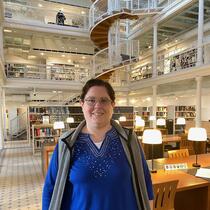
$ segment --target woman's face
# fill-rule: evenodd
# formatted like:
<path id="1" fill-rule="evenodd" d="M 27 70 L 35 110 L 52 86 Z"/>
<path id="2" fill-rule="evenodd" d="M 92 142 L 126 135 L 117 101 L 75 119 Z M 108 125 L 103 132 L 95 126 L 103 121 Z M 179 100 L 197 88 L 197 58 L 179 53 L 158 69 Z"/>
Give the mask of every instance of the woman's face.
<path id="1" fill-rule="evenodd" d="M 101 128 L 110 124 L 110 121 L 113 113 L 113 109 L 115 104 L 111 100 L 109 96 L 105 87 L 101 86 L 94 86 L 90 88 L 85 96 L 84 100 L 81 104 L 85 119 L 88 126 Z"/>

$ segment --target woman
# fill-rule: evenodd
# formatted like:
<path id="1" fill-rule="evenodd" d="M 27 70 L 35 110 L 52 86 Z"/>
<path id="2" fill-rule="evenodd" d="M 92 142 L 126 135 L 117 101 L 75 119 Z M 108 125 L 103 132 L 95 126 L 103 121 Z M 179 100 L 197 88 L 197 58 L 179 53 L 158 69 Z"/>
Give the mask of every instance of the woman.
<path id="1" fill-rule="evenodd" d="M 98 79 L 92 79 L 87 82 L 83 88 L 81 96 L 81 105 L 85 119 L 74 131 L 66 133 L 61 137 L 59 143 L 56 147 L 52 157 L 46 178 L 43 191 L 43 210 L 49 209 L 80 210 L 149 210 L 151 203 L 149 200 L 153 200 L 153 192 L 150 174 L 141 148 L 135 135 L 130 136 L 128 142 L 128 130 L 123 128 L 113 120 L 111 120 L 115 103 L 115 94 L 113 89 L 109 83 Z"/>

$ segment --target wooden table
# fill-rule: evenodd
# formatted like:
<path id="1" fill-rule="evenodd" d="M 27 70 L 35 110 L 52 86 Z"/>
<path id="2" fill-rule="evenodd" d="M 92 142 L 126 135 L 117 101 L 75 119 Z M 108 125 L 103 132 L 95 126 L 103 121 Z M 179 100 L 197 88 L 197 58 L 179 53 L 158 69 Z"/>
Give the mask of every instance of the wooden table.
<path id="1" fill-rule="evenodd" d="M 210 182 L 204 179 L 196 177 L 188 173 L 188 171 L 193 171 L 192 165 L 195 161 L 195 156 L 191 156 L 186 158 L 178 158 L 172 159 L 164 158 L 155 160 L 155 169 L 160 168 L 157 172 L 152 174 L 152 179 L 153 183 L 159 183 L 171 180 L 175 180 L 178 179 L 179 181 L 175 198 L 175 210 L 210 210 Z M 192 168 L 188 170 L 182 170 L 166 171 L 162 169 L 164 164 L 171 164 L 173 163 L 187 163 L 189 168 Z M 210 154 L 203 154 L 198 156 L 198 162 L 204 167 L 210 166 Z"/>

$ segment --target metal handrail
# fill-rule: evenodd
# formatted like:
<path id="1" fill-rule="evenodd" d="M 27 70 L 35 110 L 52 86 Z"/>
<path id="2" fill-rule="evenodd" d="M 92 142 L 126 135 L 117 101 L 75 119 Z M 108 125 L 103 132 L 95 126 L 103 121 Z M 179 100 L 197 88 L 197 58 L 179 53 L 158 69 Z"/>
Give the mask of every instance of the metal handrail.
<path id="1" fill-rule="evenodd" d="M 68 80 L 80 82 L 82 79 L 82 81 L 86 80 L 87 77 L 88 79 L 91 72 L 91 67 L 80 67 L 73 65 L 54 66 L 52 65 L 33 64 L 17 63 L 5 63 L 5 71 L 8 79 L 9 78 L 21 78 L 34 79 L 55 80 Z"/>
<path id="2" fill-rule="evenodd" d="M 30 21 L 30 23 L 45 24 L 56 24 L 56 15 L 58 11 L 52 9 L 48 9 L 40 7 L 35 7 L 28 5 L 23 5 L 15 3 L 9 2 L 4 2 L 4 16 L 5 18 L 18 20 L 22 22 L 26 22 Z M 65 12 L 65 14 L 64 14 L 66 18 L 64 26 L 68 26 L 76 28 L 79 28 L 87 30 L 89 26 L 89 19 L 88 15 L 84 14 L 73 13 Z"/>
<path id="3" fill-rule="evenodd" d="M 163 75 L 169 74 L 178 71 L 183 71 L 190 68 L 197 66 L 197 46 L 193 46 L 188 48 L 182 49 L 177 52 L 176 51 L 172 51 L 165 54 L 163 59 L 159 59 L 157 62 L 157 77 Z M 147 62 L 143 62 L 142 59 L 140 65 L 136 64 L 136 66 L 130 65 L 133 67 L 129 69 L 130 80 L 132 82 L 139 81 L 143 79 L 148 79 L 152 77 L 152 73 L 153 73 L 152 69 L 153 63 L 151 62 L 152 60 L 152 56 L 148 59 L 147 57 Z M 203 64 L 200 65 L 203 65 L 210 64 L 210 41 L 209 43 L 205 43 L 202 45 L 203 49 Z"/>
<path id="4" fill-rule="evenodd" d="M 9 125 L 10 125 L 9 129 L 10 127 L 10 140 L 11 140 L 16 136 L 22 131 L 25 130 L 26 132 L 28 127 L 27 118 L 27 112 L 23 112 L 22 114 L 15 117 L 11 119 Z"/>
<path id="5" fill-rule="evenodd" d="M 103 18 L 101 17 L 103 17 L 118 11 L 119 12 L 126 9 L 130 10 L 133 14 L 141 12 L 142 13 L 146 14 L 150 13 L 152 14 L 156 13 L 165 7 L 171 5 L 175 1 L 170 0 L 160 1 L 162 0 L 157 0 L 156 4 L 155 1 L 151 0 L 144 1 L 140 0 L 132 0 L 128 1 L 118 0 L 106 0 L 108 1 L 100 0 L 96 0 L 91 6 L 89 12 L 89 20 L 90 28 L 94 26 L 96 22 L 97 22 Z"/>
<path id="6" fill-rule="evenodd" d="M 94 71 L 95 69 L 94 75 L 96 76 L 104 72 L 105 71 L 110 69 L 119 65 L 123 65 L 126 62 L 130 62 L 134 60 L 137 60 L 139 55 L 140 50 L 139 49 L 139 41 L 137 40 L 127 40 L 125 41 L 121 41 L 118 50 L 120 49 L 119 55 L 116 55 L 116 57 L 110 56 L 110 50 L 114 48 L 113 46 L 110 46 L 100 51 L 94 55 L 93 61 Z"/>

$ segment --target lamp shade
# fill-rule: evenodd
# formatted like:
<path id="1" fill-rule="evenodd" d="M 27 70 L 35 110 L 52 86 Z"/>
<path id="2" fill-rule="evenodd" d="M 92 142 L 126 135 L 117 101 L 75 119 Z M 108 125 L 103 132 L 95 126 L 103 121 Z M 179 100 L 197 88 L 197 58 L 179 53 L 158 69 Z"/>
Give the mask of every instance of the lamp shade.
<path id="1" fill-rule="evenodd" d="M 72 117 L 68 117 L 66 120 L 67 123 L 74 123 L 74 118 Z"/>
<path id="2" fill-rule="evenodd" d="M 119 119 L 120 122 L 125 122 L 126 121 L 126 117 L 124 116 L 120 116 Z"/>
<path id="3" fill-rule="evenodd" d="M 186 122 L 185 118 L 181 117 L 179 117 L 178 119 L 177 117 L 176 124 L 179 125 L 185 125 L 186 123 Z"/>
<path id="4" fill-rule="evenodd" d="M 189 129 L 188 134 L 188 140 L 193 141 L 206 141 L 207 139 L 207 133 L 205 128 L 195 127 L 193 127 Z"/>
<path id="5" fill-rule="evenodd" d="M 145 126 L 145 122 L 140 116 L 136 116 L 135 119 L 135 123 L 136 127 L 144 127 Z"/>
<path id="6" fill-rule="evenodd" d="M 64 123 L 63 121 L 55 121 L 53 125 L 53 128 L 56 129 L 61 129 L 65 128 Z"/>
<path id="7" fill-rule="evenodd" d="M 158 119 L 157 118 L 157 123 L 156 124 L 160 126 L 165 126 L 166 124 L 166 120 L 162 118 Z"/>
<path id="8" fill-rule="evenodd" d="M 156 116 L 152 115 L 150 117 L 149 115 L 149 120 L 152 121 L 156 120 Z"/>
<path id="9" fill-rule="evenodd" d="M 148 144 L 161 144 L 162 142 L 162 135 L 160 131 L 161 130 L 155 129 L 148 129 L 144 130 L 142 138 L 144 140 L 141 142 Z"/>

